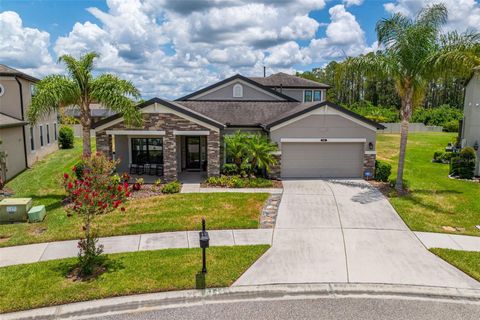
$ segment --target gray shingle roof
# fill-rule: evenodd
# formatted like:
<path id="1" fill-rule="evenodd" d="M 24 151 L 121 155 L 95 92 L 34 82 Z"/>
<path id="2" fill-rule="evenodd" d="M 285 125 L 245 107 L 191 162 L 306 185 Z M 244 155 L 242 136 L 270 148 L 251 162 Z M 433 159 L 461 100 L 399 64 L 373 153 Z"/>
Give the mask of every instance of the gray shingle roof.
<path id="1" fill-rule="evenodd" d="M 24 73 L 18 70 L 7 66 L 3 64 L 0 64 L 0 75 L 7 76 L 17 76 L 33 82 L 37 82 L 40 81 L 40 80 L 34 77 Z"/>
<path id="2" fill-rule="evenodd" d="M 238 126 L 256 126 L 267 123 L 271 119 L 279 116 L 301 104 L 298 102 L 263 102 L 227 101 L 197 101 L 191 100 L 189 101 L 178 101 L 177 103 L 182 105 L 187 108 L 197 112 L 224 124 Z"/>
<path id="3" fill-rule="evenodd" d="M 263 85 L 269 87 L 297 88 L 329 88 L 330 86 L 325 84 L 310 80 L 302 78 L 297 76 L 291 75 L 281 72 L 270 75 L 270 76 L 266 77 L 250 77 L 250 79 Z"/>

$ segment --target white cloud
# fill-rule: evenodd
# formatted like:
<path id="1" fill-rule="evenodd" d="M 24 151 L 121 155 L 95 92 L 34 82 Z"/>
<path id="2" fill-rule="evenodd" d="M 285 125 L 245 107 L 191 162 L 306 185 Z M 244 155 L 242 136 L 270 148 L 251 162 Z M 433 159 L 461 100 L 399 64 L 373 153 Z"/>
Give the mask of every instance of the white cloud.
<path id="1" fill-rule="evenodd" d="M 348 56 L 355 56 L 364 52 L 367 46 L 364 32 L 357 21 L 354 15 L 347 11 L 345 9 L 344 5 L 337 5 L 329 9 L 331 22 L 327 26 L 325 38 L 315 39 L 311 40 L 310 45 L 304 49 L 304 53 L 314 61 L 325 61 L 331 59 L 336 59 Z"/>
<path id="2" fill-rule="evenodd" d="M 401 13 L 410 17 L 414 17 L 417 12 L 423 8 L 429 5 L 441 2 L 444 3 L 447 8 L 449 16 L 448 17 L 448 22 L 446 26 L 446 30 L 456 30 L 460 32 L 471 30 L 480 31 L 480 3 L 476 0 L 444 0 L 440 1 L 436 0 L 397 0 L 397 1 L 384 4 L 385 10 L 390 13 Z"/>
<path id="3" fill-rule="evenodd" d="M 279 71 L 292 72 L 297 68 L 311 63 L 322 64 L 331 59 L 343 58 L 344 54 L 355 55 L 373 49 L 366 45 L 364 33 L 354 16 L 345 9 L 346 5 L 360 5 L 360 0 L 345 1 L 345 5 L 333 6 L 329 11 L 331 21 L 327 23 L 317 21 L 309 16 L 311 10 L 321 10 L 325 8 L 325 0 L 294 0 L 288 1 L 266 0 L 212 0 L 206 1 L 187 0 L 181 1 L 159 0 L 107 0 L 108 9 L 104 11 L 94 7 L 86 9 L 98 22 L 87 21 L 75 23 L 70 32 L 54 41 L 53 50 L 57 56 L 68 53 L 77 56 L 89 51 L 96 51 L 102 56 L 97 62 L 97 69 L 101 72 L 112 72 L 132 81 L 138 86 L 145 98 L 156 96 L 168 98 L 175 98 L 235 73 L 261 76 L 264 64 L 270 73 Z M 326 27 L 326 37 L 317 39 L 316 35 L 319 27 Z M 48 48 L 48 33 L 36 30 L 47 38 L 45 48 Z M 44 68 L 47 64 L 37 63 Z M 34 57 L 38 57 L 38 49 Z"/>
<path id="4" fill-rule="evenodd" d="M 363 0 L 344 0 L 342 1 L 347 7 L 356 5 L 357 6 L 361 5 L 363 2 Z"/>
<path id="5" fill-rule="evenodd" d="M 16 66 L 17 68 L 28 69 L 38 68 L 46 64 L 52 64 L 52 58 L 48 50 L 50 39 L 49 33 L 32 28 L 24 27 L 21 18 L 16 12 L 10 11 L 0 12 L 0 61 L 5 64 Z"/>

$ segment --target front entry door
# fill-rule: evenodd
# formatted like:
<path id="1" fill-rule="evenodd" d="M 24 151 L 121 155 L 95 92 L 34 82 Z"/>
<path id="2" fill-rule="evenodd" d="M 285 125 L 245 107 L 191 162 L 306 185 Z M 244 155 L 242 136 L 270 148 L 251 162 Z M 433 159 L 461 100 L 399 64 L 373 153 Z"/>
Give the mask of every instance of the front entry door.
<path id="1" fill-rule="evenodd" d="M 198 137 L 186 137 L 186 168 L 189 169 L 195 169 L 200 170 L 201 166 L 200 155 L 200 138 Z"/>

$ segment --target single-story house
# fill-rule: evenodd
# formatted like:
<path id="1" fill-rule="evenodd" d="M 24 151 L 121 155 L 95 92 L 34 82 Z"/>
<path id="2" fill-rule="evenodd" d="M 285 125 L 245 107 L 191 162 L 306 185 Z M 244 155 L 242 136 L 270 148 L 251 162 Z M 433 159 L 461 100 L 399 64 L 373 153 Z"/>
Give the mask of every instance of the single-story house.
<path id="1" fill-rule="evenodd" d="M 317 177 L 350 177 L 359 178 L 373 175 L 376 150 L 376 131 L 383 126 L 333 103 L 325 101 L 327 85 L 283 73 L 278 73 L 262 78 L 252 78 L 236 75 L 173 101 L 154 98 L 137 105 L 144 118 L 143 128 L 127 128 L 121 115 L 115 115 L 101 120 L 95 124 L 97 150 L 120 159 L 119 171 L 128 171 L 130 166 L 143 163 L 162 166 L 165 181 L 175 180 L 182 171 L 205 171 L 210 176 L 218 175 L 227 159 L 225 152 L 224 137 L 238 130 L 265 134 L 279 146 L 278 165 L 270 172 L 271 178 Z"/>
<path id="2" fill-rule="evenodd" d="M 465 90 L 464 117 L 459 131 L 461 144 L 462 148 L 468 146 L 473 147 L 477 155 L 477 162 L 475 170 L 475 175 L 480 177 L 480 103 L 480 67 L 475 67 L 473 74 L 468 83 Z"/>
<path id="3" fill-rule="evenodd" d="M 31 103 L 31 99 L 35 92 L 34 87 L 38 79 L 13 68 L 0 64 L 0 140 L 3 142 L 0 145 L 0 151 L 7 153 L 6 162 L 6 173 L 2 173 L 2 179 L 6 180 L 10 179 L 50 153 L 58 149 L 58 136 L 57 113 L 54 112 L 41 118 L 35 125 L 30 124 L 27 119 L 28 109 Z"/>

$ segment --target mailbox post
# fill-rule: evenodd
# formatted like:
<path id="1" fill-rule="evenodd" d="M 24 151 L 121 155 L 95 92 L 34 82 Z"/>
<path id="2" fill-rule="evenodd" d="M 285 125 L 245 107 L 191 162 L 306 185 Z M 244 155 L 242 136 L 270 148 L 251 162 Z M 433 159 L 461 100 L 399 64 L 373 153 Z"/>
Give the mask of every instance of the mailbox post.
<path id="1" fill-rule="evenodd" d="M 206 262 L 206 250 L 209 246 L 209 239 L 210 241 L 209 235 L 206 229 L 205 219 L 202 219 L 202 230 L 199 234 L 199 238 L 200 246 L 202 249 L 202 273 L 205 274 L 207 273 Z"/>

